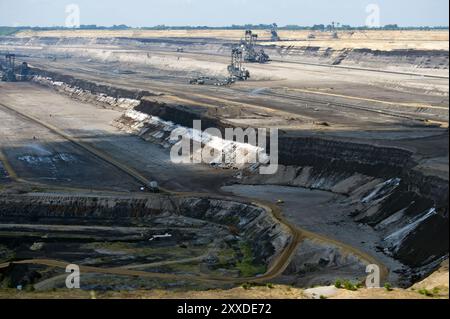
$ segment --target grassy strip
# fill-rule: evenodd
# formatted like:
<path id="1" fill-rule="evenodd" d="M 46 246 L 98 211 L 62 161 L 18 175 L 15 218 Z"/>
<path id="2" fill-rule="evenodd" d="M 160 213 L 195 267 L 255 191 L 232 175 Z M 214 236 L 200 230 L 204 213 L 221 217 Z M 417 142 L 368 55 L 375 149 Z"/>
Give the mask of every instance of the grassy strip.
<path id="1" fill-rule="evenodd" d="M 19 31 L 19 29 L 12 27 L 0 27 L 0 36 L 8 36 L 12 35 L 18 31 Z"/>
<path id="2" fill-rule="evenodd" d="M 259 274 L 265 273 L 266 269 L 266 265 L 255 265 L 255 259 L 251 247 L 248 243 L 242 243 L 240 246 L 241 254 L 243 255 L 242 260 L 236 263 L 236 267 L 241 273 L 242 277 L 253 277 Z"/>

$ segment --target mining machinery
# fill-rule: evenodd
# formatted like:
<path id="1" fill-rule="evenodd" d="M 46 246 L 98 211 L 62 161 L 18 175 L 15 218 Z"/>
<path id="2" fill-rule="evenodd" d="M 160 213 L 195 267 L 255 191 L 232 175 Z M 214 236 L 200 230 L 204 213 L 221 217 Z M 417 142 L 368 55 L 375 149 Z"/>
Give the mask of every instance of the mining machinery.
<path id="1" fill-rule="evenodd" d="M 2 75 L 1 80 L 4 81 L 9 82 L 13 82 L 17 81 L 17 79 L 15 73 L 15 54 L 9 54 L 9 53 L 5 55 L 5 65 L 2 71 Z"/>
<path id="2" fill-rule="evenodd" d="M 231 58 L 231 63 L 228 67 L 228 71 L 231 79 L 234 80 L 246 80 L 250 78 L 250 74 L 248 70 L 247 69 L 243 67 L 243 51 L 240 47 L 236 47 L 232 49 Z"/>
<path id="3" fill-rule="evenodd" d="M 337 23 L 333 21 L 331 24 L 331 26 L 330 30 L 332 39 L 339 39 L 338 33 L 336 27 L 336 26 L 339 27 L 340 23 Z"/>
<path id="4" fill-rule="evenodd" d="M 232 84 L 235 80 L 234 81 L 231 77 L 225 78 L 221 78 L 204 76 L 200 76 L 200 77 L 190 79 L 188 83 L 195 85 L 207 85 L 220 86 L 224 86 Z"/>
<path id="5" fill-rule="evenodd" d="M 280 38 L 278 34 L 278 25 L 275 23 L 272 24 L 271 33 L 271 41 L 274 42 L 280 41 Z"/>
<path id="6" fill-rule="evenodd" d="M 10 82 L 23 81 L 28 81 L 30 78 L 30 69 L 27 63 L 23 62 L 20 66 L 20 73 L 16 74 L 16 58 L 15 54 L 11 54 L 7 53 L 9 54 L 5 54 L 5 62 L 0 64 L 0 77 L 2 81 Z"/>
<path id="7" fill-rule="evenodd" d="M 30 78 L 30 69 L 26 61 L 21 64 L 20 70 L 19 81 L 28 81 Z"/>
<path id="8" fill-rule="evenodd" d="M 258 35 L 254 33 L 250 30 L 246 30 L 244 39 L 241 40 L 241 47 L 244 54 L 244 61 L 252 63 L 266 63 L 270 61 L 270 57 L 265 53 L 263 49 L 258 51 L 254 48 L 258 39 Z"/>
<path id="9" fill-rule="evenodd" d="M 189 83 L 195 85 L 208 85 L 221 86 L 230 85 L 238 81 L 244 81 L 250 78 L 250 72 L 242 65 L 244 64 L 243 51 L 241 47 L 237 46 L 232 48 L 231 55 L 231 64 L 227 68 L 229 76 L 224 79 L 220 79 L 216 77 L 202 76 L 195 78 L 190 79 Z"/>

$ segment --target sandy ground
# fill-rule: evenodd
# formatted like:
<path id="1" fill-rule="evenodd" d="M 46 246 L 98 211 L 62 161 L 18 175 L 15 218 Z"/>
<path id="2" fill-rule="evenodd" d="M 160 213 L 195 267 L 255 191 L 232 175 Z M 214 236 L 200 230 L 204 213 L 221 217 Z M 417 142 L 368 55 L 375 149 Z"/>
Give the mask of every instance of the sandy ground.
<path id="1" fill-rule="evenodd" d="M 195 299 L 258 299 L 264 300 L 277 299 L 320 299 L 320 296 L 314 297 L 301 289 L 284 286 L 275 285 L 271 288 L 265 287 L 252 287 L 248 290 L 241 287 L 225 290 L 194 291 L 184 292 L 173 292 L 157 290 L 149 291 L 119 292 L 113 292 L 105 293 L 99 292 L 59 290 L 52 292 L 26 292 L 14 290 L 0 290 L 0 299 L 59 299 L 63 298 L 76 299 L 180 299 L 184 300 Z M 342 289 L 337 290 L 332 296 L 326 297 L 329 299 L 428 299 L 439 298 L 448 299 L 448 294 L 436 297 L 428 297 L 416 291 L 400 289 L 395 289 L 391 292 L 383 288 L 379 289 L 360 289 L 357 291 L 350 291 Z M 299 306 L 302 306 L 300 301 Z"/>
<path id="2" fill-rule="evenodd" d="M 70 143 L 41 126 L 31 123 L 4 109 L 0 105 L 0 115 L 2 122 L 0 129 L 0 150 L 9 160 L 15 172 L 19 172 L 20 177 L 32 182 L 48 184 L 84 187 L 88 188 L 92 187 L 92 181 L 96 181 L 96 185 L 101 189 L 118 190 L 138 190 L 140 185 L 132 179 L 116 170 L 110 165 L 105 163 L 93 156 L 82 151 Z"/>
<path id="3" fill-rule="evenodd" d="M 330 32 L 292 31 L 286 31 L 280 30 L 279 35 L 282 41 L 276 43 L 277 45 L 314 46 L 338 48 L 365 48 L 383 50 L 406 49 L 448 50 L 449 33 L 446 31 L 345 31 L 339 32 L 340 39 L 336 40 L 332 38 Z M 87 30 L 65 31 L 21 31 L 14 36 L 19 37 L 43 36 L 54 37 L 104 37 L 108 38 L 115 37 L 149 38 L 213 38 L 237 41 L 243 37 L 243 30 L 126 30 L 121 31 L 107 30 Z M 270 30 L 253 30 L 259 35 L 259 39 L 267 44 L 275 44 L 270 41 Z M 308 39 L 308 35 L 312 33 L 316 36 L 315 40 Z"/>
<path id="4" fill-rule="evenodd" d="M 138 137 L 124 133 L 111 125 L 112 121 L 122 115 L 121 111 L 106 109 L 89 104 L 78 102 L 67 97 L 30 83 L 8 83 L 0 82 L 0 103 L 4 103 L 36 117 L 61 129 L 70 135 L 81 139 L 141 172 L 151 180 L 157 180 L 161 186 L 170 188 L 174 190 L 199 191 L 208 192 L 219 186 L 221 181 L 234 172 L 211 169 L 207 166 L 197 165 L 177 165 L 170 162 L 169 151 L 157 145 L 146 142 Z M 51 148 L 46 151 L 55 154 L 61 154 L 68 148 L 74 149 L 72 144 L 52 135 L 48 136 L 47 130 L 35 124 L 31 124 L 17 119 L 5 116 L 9 121 L 0 127 L 0 146 L 19 175 L 39 181 L 43 178 L 56 178 L 56 182 L 76 186 L 100 187 L 111 182 L 99 176 L 114 176 L 101 171 L 98 167 L 106 166 L 99 159 L 95 158 L 96 164 L 90 164 L 85 161 L 86 154 L 77 150 L 66 150 L 66 153 L 78 153 L 81 161 L 80 168 L 74 171 L 71 165 L 63 165 L 52 171 L 30 170 L 33 166 L 23 164 L 19 156 L 38 155 L 34 149 L 40 145 Z M 119 175 L 116 185 L 120 183 L 121 187 L 137 191 L 141 185 L 131 180 L 131 186 L 123 183 L 130 178 Z M 30 147 L 17 151 L 18 145 L 30 145 L 37 145 L 30 151 Z M 95 169 L 99 177 L 88 172 L 90 168 Z M 73 173 L 69 180 L 64 180 L 64 176 Z M 53 166 L 48 164 L 47 170 L 51 170 Z M 4 114 L 4 110 L 0 107 L 0 114 Z M 86 174 L 79 173 L 88 170 Z"/>
<path id="5" fill-rule="evenodd" d="M 431 291 L 436 288 L 439 289 L 440 293 L 448 295 L 449 289 L 449 263 L 448 259 L 442 263 L 440 268 L 435 272 L 431 275 L 420 282 L 416 283 L 411 289 L 418 290 L 422 289 L 426 289 Z"/>
<path id="6" fill-rule="evenodd" d="M 118 292 L 100 292 L 76 290 L 57 290 L 50 292 L 31 292 L 19 291 L 15 289 L 0 289 L 0 299 L 59 299 L 63 298 L 76 299 L 91 299 L 96 298 L 101 299 L 105 298 L 136 299 L 245 299 L 318 299 L 322 298 L 337 299 L 449 299 L 449 282 L 448 259 L 442 265 L 440 269 L 421 282 L 408 289 L 401 289 L 395 288 L 389 291 L 385 288 L 373 289 L 367 289 L 363 288 L 353 291 L 331 287 L 318 287 L 310 289 L 300 289 L 282 285 L 252 286 L 248 288 L 238 287 L 228 290 L 188 291 L 190 292 L 156 290 L 148 291 Z M 322 292 L 322 296 L 317 294 Z"/>

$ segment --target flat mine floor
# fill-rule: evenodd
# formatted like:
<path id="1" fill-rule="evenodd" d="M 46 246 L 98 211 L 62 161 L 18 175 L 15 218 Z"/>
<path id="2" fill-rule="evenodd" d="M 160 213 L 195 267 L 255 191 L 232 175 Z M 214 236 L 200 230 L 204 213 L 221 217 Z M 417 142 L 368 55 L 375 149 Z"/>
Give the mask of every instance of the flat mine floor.
<path id="1" fill-rule="evenodd" d="M 140 187 L 146 185 L 139 184 L 102 161 L 65 139 L 37 123 L 13 113 L 1 105 L 4 104 L 52 125 L 76 139 L 92 145 L 142 173 L 150 180 L 157 180 L 164 187 L 187 191 L 209 191 L 221 183 L 232 172 L 212 170 L 205 166 L 191 165 L 175 165 L 170 160 L 168 152 L 161 147 L 144 141 L 138 137 L 123 132 L 110 124 L 122 114 L 117 110 L 107 109 L 90 104 L 79 102 L 46 89 L 29 83 L 0 83 L 2 92 L 0 99 L 0 111 L 4 120 L 0 137 L 3 151 L 14 170 L 22 177 L 35 181 L 46 181 L 67 186 L 100 189 L 110 188 L 128 191 L 139 191 Z"/>

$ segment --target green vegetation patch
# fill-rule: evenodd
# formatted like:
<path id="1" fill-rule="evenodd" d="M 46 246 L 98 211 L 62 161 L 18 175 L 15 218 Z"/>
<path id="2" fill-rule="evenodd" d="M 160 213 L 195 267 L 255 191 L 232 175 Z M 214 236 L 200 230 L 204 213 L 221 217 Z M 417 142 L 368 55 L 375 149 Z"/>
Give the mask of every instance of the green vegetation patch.
<path id="1" fill-rule="evenodd" d="M 351 291 L 356 291 L 360 288 L 362 288 L 362 284 L 360 283 L 354 283 L 349 280 L 345 280 L 337 279 L 335 282 L 335 287 L 339 289 L 343 289 Z"/>
<path id="2" fill-rule="evenodd" d="M 4 27 L 0 26 L 0 36 L 8 36 L 12 35 L 18 31 L 20 30 L 18 28 L 10 27 Z"/>
<path id="3" fill-rule="evenodd" d="M 439 295 L 440 291 L 441 290 L 437 287 L 436 287 L 431 290 L 425 289 L 427 288 L 422 288 L 418 290 L 419 293 L 425 296 L 430 297 L 435 297 Z"/>
<path id="4" fill-rule="evenodd" d="M 393 286 L 389 283 L 385 283 L 384 286 L 384 287 L 386 290 L 386 291 L 390 292 L 394 290 L 392 287 Z"/>
<path id="5" fill-rule="evenodd" d="M 240 272 L 243 277 L 252 277 L 266 272 L 266 265 L 259 265 L 255 263 L 255 258 L 252 251 L 251 246 L 247 243 L 241 243 L 240 246 L 240 251 L 243 257 L 240 261 L 236 263 L 236 267 Z"/>

